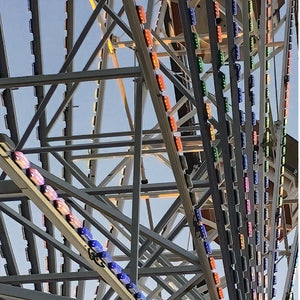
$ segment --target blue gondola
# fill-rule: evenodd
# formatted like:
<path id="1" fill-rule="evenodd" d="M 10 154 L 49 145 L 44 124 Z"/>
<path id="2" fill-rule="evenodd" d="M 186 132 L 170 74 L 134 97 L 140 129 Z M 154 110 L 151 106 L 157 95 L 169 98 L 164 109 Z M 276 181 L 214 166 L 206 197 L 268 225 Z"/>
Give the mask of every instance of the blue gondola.
<path id="1" fill-rule="evenodd" d="M 277 283 L 277 278 L 274 274 L 273 279 L 273 285 L 276 285 Z"/>
<path id="2" fill-rule="evenodd" d="M 263 258 L 263 261 L 264 271 L 268 270 L 268 258 Z"/>
<path id="3" fill-rule="evenodd" d="M 240 64 L 234 63 L 234 67 L 236 74 L 236 75 L 238 82 L 241 78 L 241 68 Z"/>
<path id="4" fill-rule="evenodd" d="M 97 257 L 101 258 L 107 265 L 113 261 L 111 256 L 109 252 L 107 251 L 103 251 L 99 253 L 97 253 Z"/>
<path id="5" fill-rule="evenodd" d="M 122 272 L 122 273 L 117 274 L 117 276 L 118 280 L 122 282 L 125 286 L 131 282 L 129 281 L 131 281 L 129 276 L 125 273 Z"/>
<path id="6" fill-rule="evenodd" d="M 246 134 L 243 132 L 241 132 L 241 147 L 244 148 L 246 147 Z"/>
<path id="7" fill-rule="evenodd" d="M 77 231 L 80 236 L 86 241 L 89 242 L 87 241 L 93 240 L 93 236 L 89 229 L 85 227 L 80 227 L 82 228 L 78 228 Z"/>
<path id="8" fill-rule="evenodd" d="M 276 264 L 274 264 L 274 273 L 277 273 L 278 271 L 278 265 Z"/>
<path id="9" fill-rule="evenodd" d="M 259 204 L 259 194 L 257 190 L 254 190 L 254 204 Z"/>
<path id="10" fill-rule="evenodd" d="M 101 253 L 103 250 L 103 248 L 101 244 L 96 240 L 89 240 L 88 243 L 89 247 L 93 249 L 96 253 Z"/>
<path id="11" fill-rule="evenodd" d="M 201 237 L 204 239 L 208 238 L 207 237 L 207 234 L 206 229 L 204 225 L 198 225 L 198 228 L 200 232 Z"/>
<path id="12" fill-rule="evenodd" d="M 255 234 L 256 240 L 256 244 L 259 245 L 260 245 L 260 232 L 258 231 L 257 230 Z"/>
<path id="13" fill-rule="evenodd" d="M 248 164 L 247 155 L 245 154 L 243 154 L 242 158 L 243 170 L 247 170 L 248 168 Z"/>
<path id="14" fill-rule="evenodd" d="M 252 112 L 252 126 L 255 126 L 256 124 L 256 117 L 255 112 Z"/>
<path id="15" fill-rule="evenodd" d="M 275 298 L 276 296 L 276 289 L 274 288 L 272 288 L 272 298 Z"/>
<path id="16" fill-rule="evenodd" d="M 202 222 L 203 221 L 202 217 L 201 210 L 197 208 L 195 208 L 194 211 L 197 222 Z"/>
<path id="17" fill-rule="evenodd" d="M 269 192 L 265 192 L 264 195 L 264 204 L 266 204 L 266 206 L 269 202 Z"/>
<path id="18" fill-rule="evenodd" d="M 280 252 L 276 251 L 274 253 L 274 259 L 275 261 L 279 259 L 279 253 Z"/>
<path id="19" fill-rule="evenodd" d="M 234 52 L 234 56 L 235 60 L 238 60 L 236 61 L 240 60 L 240 49 L 239 45 L 235 44 L 233 50 Z"/>
<path id="20" fill-rule="evenodd" d="M 245 125 L 245 113 L 241 110 L 239 110 L 240 121 L 240 125 L 242 126 Z"/>
<path id="21" fill-rule="evenodd" d="M 130 282 L 130 283 L 126 285 L 126 288 L 133 294 L 135 294 L 139 292 L 139 290 L 136 284 L 132 282 Z"/>
<path id="22" fill-rule="evenodd" d="M 241 103 L 243 102 L 243 96 L 242 89 L 240 88 L 238 88 L 238 102 Z"/>
<path id="23" fill-rule="evenodd" d="M 275 249 L 278 250 L 279 248 L 279 240 L 276 240 L 275 243 Z"/>
<path id="24" fill-rule="evenodd" d="M 259 184 L 258 183 L 258 171 L 254 170 L 253 173 L 253 180 L 255 185 Z"/>
<path id="25" fill-rule="evenodd" d="M 266 189 L 269 188 L 269 178 L 268 177 L 264 177 L 264 185 Z"/>
<path id="26" fill-rule="evenodd" d="M 212 251 L 209 243 L 208 242 L 204 242 L 204 244 L 205 250 L 208 255 L 211 255 L 212 253 Z"/>
<path id="27" fill-rule="evenodd" d="M 233 27 L 234 37 L 238 37 L 239 30 L 238 25 L 239 24 L 235 21 L 233 21 Z"/>
<path id="28" fill-rule="evenodd" d="M 249 89 L 254 88 L 254 75 L 251 74 L 249 77 L 249 82 L 248 80 L 249 84 Z"/>
<path id="29" fill-rule="evenodd" d="M 196 20 L 195 9 L 193 8 L 189 8 L 189 13 L 191 25 L 196 25 Z"/>
<path id="30" fill-rule="evenodd" d="M 134 295 L 135 299 L 140 300 L 146 300 L 146 297 L 142 294 L 144 293 L 139 292 Z"/>
<path id="31" fill-rule="evenodd" d="M 108 262 L 108 267 L 115 275 L 120 274 L 123 270 L 123 269 L 120 265 L 115 262 L 110 262 L 109 264 Z"/>
<path id="32" fill-rule="evenodd" d="M 253 91 L 250 91 L 249 94 L 249 99 L 252 107 L 253 106 L 255 105 L 255 96 Z"/>
<path id="33" fill-rule="evenodd" d="M 238 13 L 237 2 L 234 0 L 232 0 L 232 13 L 235 17 Z"/>

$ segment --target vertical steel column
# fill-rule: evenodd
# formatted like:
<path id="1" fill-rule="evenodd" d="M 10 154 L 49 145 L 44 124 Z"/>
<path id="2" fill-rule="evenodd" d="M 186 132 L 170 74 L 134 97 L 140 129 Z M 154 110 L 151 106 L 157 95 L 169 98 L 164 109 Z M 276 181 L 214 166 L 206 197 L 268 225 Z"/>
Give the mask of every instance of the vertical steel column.
<path id="1" fill-rule="evenodd" d="M 5 223 L 4 224 L 2 213 L 0 213 L 0 237 L 1 247 L 3 255 L 7 262 L 7 272 L 11 275 L 15 275 L 19 273 L 18 270 L 14 255 L 8 235 Z M 10 134 L 13 141 L 17 143 L 19 138 L 18 135 L 18 130 L 16 120 L 14 102 L 13 96 L 11 90 L 5 89 L 2 94 L 3 102 L 6 108 L 7 112 L 7 123 Z M 2 29 L 2 22 L 0 17 L 0 70 L 0 76 L 1 78 L 9 76 L 8 69 L 6 53 L 5 45 L 4 36 Z M 0 180 L 2 180 L 5 178 L 6 174 L 3 172 L 1 175 Z"/>
<path id="2" fill-rule="evenodd" d="M 241 135 L 242 127 L 238 125 L 240 124 L 239 115 L 239 109 L 237 76 L 234 64 L 235 62 L 232 55 L 228 55 L 232 104 L 233 126 L 232 131 L 233 131 L 235 150 L 234 149 L 237 178 L 237 190 L 239 194 L 240 202 L 238 207 L 243 219 L 246 219 L 241 230 L 241 231 L 245 239 L 245 249 L 241 251 L 246 259 L 247 269 L 245 272 L 245 278 L 247 278 L 250 286 L 250 272 L 249 267 L 250 263 L 248 243 L 248 236 L 246 218 L 249 220 L 249 216 L 247 216 L 245 200 L 246 196 L 244 190 L 243 176 L 244 176 L 242 161 L 242 154 Z M 245 152 L 246 152 L 248 160 L 248 176 L 250 184 L 250 190 L 247 196 L 251 199 L 252 207 L 252 211 L 254 214 L 253 207 L 253 171 L 252 164 L 253 158 L 251 138 L 252 128 L 252 111 L 248 93 L 248 78 L 250 74 L 249 61 L 247 53 L 249 42 L 249 33 L 248 26 L 244 25 L 243 30 L 244 62 L 244 71 L 245 79 L 244 83 L 245 91 L 245 107 L 246 117 L 245 128 L 248 129 L 247 135 L 246 148 Z M 234 39 L 232 4 L 230 1 L 226 1 L 225 5 L 226 9 L 227 36 L 228 48 L 228 53 L 232 53 L 235 44 Z M 242 2 L 243 6 L 242 11 L 244 21 L 249 22 L 245 17 L 245 10 L 247 13 L 247 2 Z"/>
<path id="3" fill-rule="evenodd" d="M 252 226 L 255 226 L 254 184 L 253 172 L 254 168 L 253 163 L 253 150 L 254 150 L 252 138 L 252 133 L 253 129 L 252 122 L 252 105 L 250 101 L 249 91 L 250 92 L 249 86 L 250 66 L 250 52 L 249 45 L 250 47 L 249 18 L 249 3 L 249 1 L 242 2 L 243 35 L 244 62 L 244 85 L 245 117 L 246 146 L 245 153 L 247 157 L 248 165 L 249 190 L 248 197 L 250 201 L 251 212 L 248 216 L 248 221 L 252 222 Z M 250 245 L 253 245 L 253 259 L 252 261 L 247 258 L 250 267 L 256 265 L 256 243 L 255 232 L 252 237 L 248 237 Z M 257 284 L 257 280 L 252 281 L 252 288 L 256 290 Z M 251 14 L 254 14 L 253 10 Z M 261 198 L 260 201 L 264 201 Z"/>
<path id="4" fill-rule="evenodd" d="M 264 175 L 265 175 L 264 168 L 265 157 L 264 156 L 264 148 L 263 144 L 265 132 L 265 121 L 264 123 L 265 115 L 265 93 L 266 83 L 265 79 L 266 67 L 266 48 L 265 41 L 266 29 L 265 31 L 266 25 L 265 19 L 266 13 L 266 1 L 264 0 L 261 3 L 261 7 L 260 30 L 260 47 L 259 51 L 260 71 L 260 95 L 259 118 L 260 122 L 259 123 L 259 200 L 260 198 L 259 207 L 259 221 L 260 223 L 258 227 L 260 234 L 260 244 L 258 249 L 263 256 L 264 233 Z M 262 279 L 262 285 L 258 286 L 258 293 L 264 294 L 264 285 Z M 261 275 L 263 278 L 264 270 L 262 262 L 258 267 L 258 272 L 261 272 Z"/>
<path id="5" fill-rule="evenodd" d="M 1 251 L 7 263 L 6 268 L 6 275 L 18 275 L 19 273 L 18 268 L 12 248 L 11 244 L 5 224 L 2 212 L 0 212 L 0 232 L 1 240 L 0 238 L 1 244 Z M 16 285 L 19 286 L 21 285 Z"/>
<path id="6" fill-rule="evenodd" d="M 73 43 L 74 35 L 73 31 L 74 19 L 74 0 L 66 0 L 66 29 L 65 27 L 66 33 L 66 49 L 67 53 L 65 59 L 67 58 L 73 47 Z M 64 112 L 65 125 L 64 136 L 72 136 L 73 128 L 73 99 L 71 99 L 69 103 Z M 62 296 L 71 296 L 71 283 L 68 281 L 64 281 L 62 285 Z M 71 272 L 71 262 L 70 258 L 63 254 L 63 267 L 62 272 Z M 72 183 L 72 175 L 70 171 L 64 166 L 63 171 L 64 177 L 67 182 Z M 67 162 L 71 162 L 72 151 L 64 151 L 64 158 Z M 66 86 L 66 90 L 64 94 L 65 98 L 67 96 L 69 91 L 72 86 L 72 83 L 68 83 Z M 67 69 L 67 72 L 72 72 L 73 68 L 73 63 L 72 61 Z M 64 238 L 64 244 L 68 247 L 70 247 L 70 242 Z M 71 145 L 73 141 L 66 141 L 66 145 Z"/>
<path id="7" fill-rule="evenodd" d="M 64 73 L 67 69 L 69 65 L 78 51 L 82 43 L 93 24 L 99 12 L 105 4 L 105 0 L 101 0 L 93 12 L 85 26 L 82 31 L 70 53 L 64 63 L 59 72 Z M 25 131 L 23 135 L 16 148 L 21 149 L 26 142 L 31 132 L 41 116 L 55 91 L 58 85 L 51 85 L 48 91 L 43 100 L 40 104 L 36 112 Z"/>
<path id="8" fill-rule="evenodd" d="M 140 206 L 141 176 L 141 156 L 142 134 L 142 104 L 143 80 L 139 77 L 136 81 L 135 111 L 135 115 L 134 124 L 135 128 L 134 147 L 134 157 L 133 180 L 133 189 L 132 212 L 132 231 L 130 263 L 130 277 L 133 282 L 137 283 L 138 279 L 138 265 L 139 237 L 139 224 Z"/>
<path id="9" fill-rule="evenodd" d="M 97 107 L 94 126 L 93 133 L 100 133 L 101 131 L 102 120 L 104 100 L 104 96 L 106 84 L 106 80 L 102 80 L 98 82 L 98 87 Z M 89 172 L 88 176 L 91 182 L 95 184 L 98 160 L 89 160 Z M 107 41 L 102 50 L 102 60 L 99 64 L 99 69 L 106 69 L 108 65 L 108 61 L 109 55 Z M 84 296 L 85 283 L 84 281 L 80 281 L 78 285 L 77 292 L 77 297 L 82 300 Z M 100 284 L 98 289 L 97 300 L 104 295 L 100 295 L 101 292 L 105 290 L 105 285 L 106 285 L 104 281 L 100 281 Z M 107 28 L 111 25 L 111 18 L 109 17 L 105 25 L 103 32 L 104 33 Z M 92 208 L 85 204 L 85 210 L 90 214 L 92 214 Z M 97 149 L 92 149 L 90 154 L 94 154 L 98 152 Z M 114 1 L 112 0 L 111 1 L 107 1 L 109 5 L 113 6 Z M 97 7 L 95 2 L 92 6 L 93 10 Z M 99 139 L 93 139 L 93 143 L 99 142 Z M 86 222 L 87 228 L 91 228 L 89 222 Z M 59 109 L 55 115 L 58 116 L 59 114 Z M 100 15 L 97 18 L 99 23 Z M 110 248 L 110 246 L 108 250 L 112 253 Z M 54 117 L 51 121 L 55 120 Z M 73 90 L 74 92 L 74 85 Z M 54 124 L 54 122 L 51 123 Z"/>
<path id="10" fill-rule="evenodd" d="M 285 84 L 285 77 L 287 66 L 287 61 L 289 46 L 289 35 L 292 5 L 292 1 L 289 1 L 286 5 L 286 20 L 284 32 L 284 47 L 282 61 L 281 85 L 280 96 L 280 101 L 279 103 L 277 120 L 279 121 L 279 125 L 276 132 L 276 139 L 274 136 L 274 140 L 276 140 L 275 148 L 276 158 L 274 156 L 275 175 L 274 180 L 272 205 L 270 225 L 270 244 L 268 258 L 268 288 L 270 291 L 269 300 L 273 298 L 272 293 L 274 273 L 275 253 L 276 249 L 275 248 L 276 236 L 275 231 L 277 226 L 276 223 L 276 213 L 278 206 L 279 208 L 278 201 L 279 190 L 280 186 L 284 186 L 280 183 L 282 160 L 282 150 L 281 152 L 284 125 L 283 122 L 284 109 L 285 105 L 285 95 L 286 89 Z M 284 210 L 284 205 L 282 205 L 282 210 Z"/>
<path id="11" fill-rule="evenodd" d="M 296 228 L 296 230 L 293 242 L 291 249 L 291 253 L 290 260 L 288 265 L 288 269 L 287 276 L 285 282 L 283 294 L 282 299 L 290 299 L 288 297 L 290 293 L 293 282 L 293 278 L 295 267 L 297 262 L 298 252 L 298 228 Z M 294 299 L 296 298 L 291 298 Z"/>
<path id="12" fill-rule="evenodd" d="M 16 145 L 18 142 L 19 138 L 17 122 L 14 102 L 13 95 L 10 89 L 5 89 L 2 94 L 3 101 L 7 111 L 7 122 L 8 128 L 10 132 L 11 138 L 14 142 Z M 1 78 L 5 78 L 9 77 L 8 63 L 7 61 L 6 50 L 3 31 L 2 30 L 2 22 L 0 17 L 0 66 L 1 64 L 0 72 L 0 76 Z"/>
<path id="13" fill-rule="evenodd" d="M 182 20 L 184 36 L 186 43 L 186 49 L 189 65 L 194 93 L 195 101 L 200 127 L 201 134 L 207 165 L 207 169 L 209 180 L 211 184 L 211 191 L 213 199 L 216 220 L 220 241 L 220 245 L 222 252 L 224 268 L 228 288 L 228 292 L 231 299 L 235 299 L 236 296 L 235 291 L 235 285 L 228 246 L 229 242 L 228 238 L 225 232 L 224 213 L 222 209 L 222 202 L 215 169 L 212 153 L 210 138 L 207 131 L 204 114 L 205 108 L 199 75 L 197 68 L 197 64 L 194 45 L 193 44 L 190 26 L 185 26 L 190 23 L 187 7 L 187 3 L 184 1 L 179 1 L 179 9 Z"/>
<path id="14" fill-rule="evenodd" d="M 33 75 L 38 75 L 43 74 L 42 61 L 41 39 L 40 30 L 39 13 L 38 0 L 29 0 L 29 6 L 32 16 L 30 22 L 30 26 L 33 37 L 32 44 L 32 52 L 34 56 L 33 71 Z M 28 243 L 28 248 L 30 260 L 32 267 L 32 273 L 40 273 L 40 269 L 38 260 L 36 244 L 32 233 L 25 229 L 24 228 Z M 39 119 L 38 134 L 41 147 L 47 146 L 45 130 L 46 132 L 46 111 L 44 111 Z M 46 247 L 48 252 L 47 262 L 47 266 L 50 273 L 56 273 L 56 257 L 54 249 L 52 246 L 46 243 Z M 44 86 L 34 86 L 35 95 L 37 99 L 37 108 L 44 99 Z M 31 220 L 31 207 L 29 202 L 21 201 L 21 209 L 22 215 Z M 50 170 L 49 159 L 48 153 L 40 153 L 40 159 L 43 169 Z M 45 217 L 44 218 L 46 230 L 49 234 L 54 235 L 54 228 L 52 223 Z M 57 284 L 54 282 L 49 282 L 49 292 L 55 294 L 57 291 Z M 41 290 L 41 283 L 39 287 L 35 283 L 36 289 L 37 287 Z"/>
<path id="15" fill-rule="evenodd" d="M 201 267 L 205 275 L 205 280 L 207 284 L 210 295 L 212 299 L 218 299 L 217 291 L 210 268 L 205 250 L 204 245 L 200 239 L 196 237 L 194 228 L 193 213 L 193 207 L 186 181 L 177 150 L 175 146 L 174 140 L 162 101 L 158 86 L 153 69 L 147 46 L 145 41 L 136 10 L 135 1 L 123 0 L 123 3 L 131 30 L 133 38 L 136 44 L 136 50 L 135 52 L 142 70 L 144 74 L 145 82 L 149 90 L 155 111 L 162 133 L 164 139 L 173 173 L 180 193 L 181 199 L 192 236 Z M 208 140 L 207 132 L 203 130 L 206 135 Z"/>
<path id="16" fill-rule="evenodd" d="M 224 97 L 221 85 L 221 79 L 219 78 L 219 74 L 217 62 L 218 56 L 218 51 L 217 36 L 215 18 L 213 14 L 214 10 L 214 3 L 212 0 L 208 0 L 206 3 L 206 7 L 208 22 L 208 26 L 210 42 L 212 64 L 215 90 L 217 105 L 218 120 L 219 124 L 218 130 L 220 135 L 220 143 L 222 151 L 225 178 L 225 182 L 228 205 L 228 210 L 230 221 L 230 228 L 232 236 L 232 247 L 236 257 L 236 261 L 235 267 L 240 279 L 237 283 L 238 289 L 240 289 L 242 295 L 245 295 L 245 299 L 247 299 L 245 285 L 244 281 L 244 277 L 240 252 L 241 249 L 239 241 L 239 234 L 240 230 L 237 221 L 233 185 L 234 179 L 231 172 L 232 168 L 230 160 L 228 137 L 229 135 L 226 126 L 224 103 Z M 235 294 L 235 296 L 230 295 L 230 291 L 228 287 L 228 292 L 231 298 L 235 297 L 238 298 Z M 229 53 L 233 49 L 228 49 Z M 236 126 L 234 122 L 232 126 Z"/>

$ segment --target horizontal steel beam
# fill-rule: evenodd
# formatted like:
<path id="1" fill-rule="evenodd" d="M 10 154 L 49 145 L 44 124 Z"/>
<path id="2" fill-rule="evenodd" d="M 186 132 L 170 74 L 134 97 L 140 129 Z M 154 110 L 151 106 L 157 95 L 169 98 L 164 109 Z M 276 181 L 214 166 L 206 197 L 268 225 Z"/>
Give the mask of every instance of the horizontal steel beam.
<path id="1" fill-rule="evenodd" d="M 118 151 L 112 152 L 100 153 L 81 155 L 73 155 L 71 159 L 74 161 L 83 160 L 100 159 L 104 159 L 122 157 L 122 158 L 127 157 L 131 157 L 134 155 L 133 151 L 129 150 L 130 151 Z M 154 148 L 154 147 L 150 149 L 143 149 L 142 152 L 142 156 L 148 155 L 147 156 L 153 155 L 156 156 L 167 152 L 166 148 L 162 148 L 160 147 Z M 186 143 L 182 142 L 184 148 L 183 153 L 189 153 L 200 152 L 198 151 L 203 149 L 199 145 L 198 147 L 192 146 L 186 146 Z"/>
<path id="2" fill-rule="evenodd" d="M 57 151 L 78 150 L 82 150 L 99 148 L 99 149 L 115 147 L 130 147 L 134 146 L 134 141 L 130 140 L 126 141 L 117 141 L 107 142 L 91 143 L 81 144 L 63 145 L 43 147 L 27 148 L 23 148 L 22 152 L 27 154 L 32 153 L 41 153 Z M 200 152 L 202 144 L 198 135 L 192 136 L 186 136 L 182 137 L 183 142 L 193 142 L 193 144 Z M 143 146 L 152 145 L 156 145 L 160 146 L 164 145 L 164 139 L 152 139 L 150 140 L 143 140 Z"/>
<path id="3" fill-rule="evenodd" d="M 141 77 L 141 72 L 139 67 L 126 67 L 124 68 L 118 68 L 98 70 L 88 71 L 72 72 L 53 74 L 46 75 L 42 75 L 24 76 L 18 77 L 0 78 L 0 88 L 14 88 L 32 86 L 39 86 L 46 85 L 55 84 L 55 85 L 63 83 L 80 82 L 98 80 L 105 80 L 119 78 Z"/>
<path id="4" fill-rule="evenodd" d="M 55 295 L 41 292 L 17 287 L 4 284 L 0 284 L 0 298 L 3 297 L 6 299 L 11 299 L 16 300 L 21 299 L 28 300 L 26 299 L 37 300 L 41 300 L 39 299 L 48 300 L 71 300 L 75 299 L 73 298 L 62 296 Z"/>
<path id="5" fill-rule="evenodd" d="M 106 195 L 115 194 L 132 193 L 133 187 L 132 185 L 128 185 L 124 186 L 120 186 L 96 187 L 82 189 L 82 191 L 87 193 L 90 195 Z M 8 180 L 0 182 L 0 198 L 7 199 L 12 197 L 16 200 L 20 200 L 27 199 L 25 195 L 21 193 L 21 191 L 13 181 Z M 165 191 L 177 191 L 177 186 L 175 182 L 168 182 L 164 183 L 142 184 L 141 189 L 142 193 Z M 193 180 L 193 188 L 209 188 L 209 180 Z M 66 192 L 58 190 L 58 195 L 62 197 L 71 196 Z"/>
<path id="6" fill-rule="evenodd" d="M 134 132 L 132 131 L 122 131 L 120 132 L 112 132 L 93 134 L 74 135 L 70 136 L 60 136 L 48 137 L 45 139 L 49 142 L 58 141 L 65 141 L 78 140 L 89 139 L 106 138 L 117 137 L 130 136 L 134 136 Z M 178 128 L 179 133 L 180 132 L 192 132 L 197 130 L 200 128 L 197 126 L 190 126 L 186 127 L 182 127 Z M 144 135 L 160 134 L 162 130 L 158 129 L 151 129 L 149 130 L 143 130 L 142 133 Z"/>
<path id="7" fill-rule="evenodd" d="M 25 275 L 5 276 L 0 276 L 0 283 L 11 284 L 19 283 L 21 284 L 32 283 L 58 281 L 67 281 L 88 280 L 92 280 L 99 279 L 99 274 L 94 271 L 82 271 L 80 272 L 68 272 L 58 273 L 36 274 Z M 200 267 L 195 265 L 189 265 L 187 266 L 167 267 L 139 268 L 139 278 L 144 277 L 148 277 L 153 275 L 162 276 L 174 275 L 183 274 L 193 274 L 200 273 L 201 271 Z M 124 273 L 129 273 L 129 269 L 124 269 Z"/>

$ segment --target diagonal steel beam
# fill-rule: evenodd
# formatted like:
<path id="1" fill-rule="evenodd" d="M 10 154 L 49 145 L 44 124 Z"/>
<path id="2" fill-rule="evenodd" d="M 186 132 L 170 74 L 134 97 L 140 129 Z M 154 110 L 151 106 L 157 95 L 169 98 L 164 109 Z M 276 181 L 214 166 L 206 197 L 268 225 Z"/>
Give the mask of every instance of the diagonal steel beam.
<path id="1" fill-rule="evenodd" d="M 16 88 L 32 86 L 40 86 L 54 84 L 56 85 L 64 83 L 81 82 L 99 80 L 106 80 L 120 78 L 124 78 L 137 77 L 141 75 L 139 67 L 124 67 L 122 68 L 118 68 L 88 71 L 72 72 L 53 74 L 41 75 L 39 74 L 31 76 L 25 76 L 4 78 L 0 78 L 0 88 Z"/>
<path id="2" fill-rule="evenodd" d="M 290 259 L 288 265 L 288 269 L 283 292 L 283 299 L 288 299 L 290 293 L 291 293 L 291 289 L 293 284 L 295 270 L 297 266 L 298 252 L 298 246 L 299 248 L 298 241 L 298 231 L 296 227 L 296 230 L 293 242 L 291 246 L 291 254 Z"/>
<path id="3" fill-rule="evenodd" d="M 39 227 L 35 225 L 30 221 L 26 218 L 17 213 L 17 212 L 5 204 L 4 203 L 0 203 L 0 210 L 17 222 L 45 241 L 50 244 L 58 250 L 66 255 L 72 259 L 72 260 L 80 265 L 82 265 L 86 268 L 90 270 L 91 268 L 87 261 L 69 248 L 62 244 L 49 234 L 47 233 Z M 39 274 L 32 274 L 32 276 L 39 276 Z"/>
<path id="4" fill-rule="evenodd" d="M 2 94 L 3 101 L 5 106 L 7 110 L 7 122 L 8 128 L 10 132 L 11 138 L 14 142 L 16 144 L 18 143 L 19 139 L 18 127 L 17 123 L 15 107 L 13 95 L 10 89 L 5 89 Z M 1 18 L 0 17 L 0 66 L 1 64 L 0 73 L 0 78 L 5 78 L 9 77 L 9 72 L 7 59 L 5 43 L 2 22 Z"/>
<path id="5" fill-rule="evenodd" d="M 202 280 L 206 277 L 205 276 L 200 274 L 197 274 L 191 279 L 183 286 L 170 297 L 167 299 L 170 300 L 181 299 L 185 294 Z M 201 296 L 199 299 L 205 299 L 205 298 Z"/>
<path id="6" fill-rule="evenodd" d="M 7 268 L 8 274 L 17 274 L 19 273 L 17 265 L 15 259 L 13 250 L 10 241 L 6 227 L 6 225 L 4 222 L 2 214 L 0 214 L 0 230 L 1 232 L 0 237 L 2 252 L 7 262 Z M 11 90 L 6 89 L 2 92 L 1 97 L 2 97 L 4 106 L 6 107 L 7 113 L 6 117 L 7 121 L 7 125 L 10 132 L 10 136 L 14 143 L 18 143 L 19 138 L 18 133 L 18 128 L 17 124 L 15 108 L 13 96 Z M 6 52 L 2 22 L 0 17 L 0 77 L 5 78 L 9 76 L 9 72 L 7 59 Z M 0 178 L 1 181 L 5 178 L 5 174 L 3 172 Z"/>
<path id="7" fill-rule="evenodd" d="M 190 71 L 191 71 L 194 94 L 200 127 L 201 135 L 206 158 L 208 176 L 211 183 L 211 193 L 212 195 L 220 242 L 220 246 L 222 251 L 224 268 L 226 276 L 228 291 L 231 298 L 235 300 L 235 283 L 231 266 L 228 244 L 230 244 L 227 236 L 225 232 L 224 213 L 221 206 L 222 202 L 215 169 L 212 153 L 210 138 L 207 131 L 207 126 L 204 115 L 205 107 L 199 75 L 197 67 L 197 63 L 190 24 L 188 13 L 187 3 L 182 1 L 183 2 L 178 2 L 180 14 L 182 20 L 184 37 L 186 42 L 186 48 Z M 216 39 L 211 39 L 211 47 L 216 41 Z M 207 12 L 209 13 L 213 13 L 213 8 Z M 216 28 L 214 24 L 212 28 Z"/>
<path id="8" fill-rule="evenodd" d="M 122 214 L 119 210 L 100 201 L 95 199 L 91 196 L 84 192 L 67 183 L 50 173 L 33 164 L 34 168 L 38 169 L 38 170 L 47 180 L 51 184 L 68 193 L 72 197 L 74 197 L 89 205 L 95 209 L 101 212 L 105 215 L 119 222 L 123 225 L 130 230 L 131 226 L 131 219 Z M 156 233 L 141 225 L 140 230 L 143 235 L 154 242 L 159 244 L 170 250 L 171 252 L 176 253 L 192 263 L 197 263 L 197 259 L 195 255 L 193 255 L 179 246 L 171 242 L 167 241 L 162 237 Z M 106 202 L 105 200 L 102 201 Z"/>
<path id="9" fill-rule="evenodd" d="M 4 220 L 2 212 L 0 214 L 0 233 L 1 239 L 0 237 L 1 243 L 1 250 L 5 259 L 6 259 L 7 265 L 7 275 L 15 275 L 19 274 L 18 266 L 17 265 L 14 254 L 8 234 L 6 226 Z"/>
<path id="10" fill-rule="evenodd" d="M 125 299 L 134 299 L 134 298 L 125 287 L 108 268 L 105 264 L 102 263 L 98 258 L 91 256 L 90 249 L 86 243 L 53 206 L 48 200 L 20 169 L 18 167 L 7 154 L 5 150 L 6 145 L 0 144 L 0 166 L 5 172 L 23 191 L 47 217 L 70 242 L 87 261 L 94 270 L 107 282 L 108 282 L 119 295 Z"/>
<path id="11" fill-rule="evenodd" d="M 83 41 L 93 24 L 99 12 L 105 4 L 105 0 L 101 0 L 93 12 L 82 31 L 79 36 L 73 48 L 69 54 L 60 70 L 60 73 L 65 73 L 69 65 L 78 51 Z M 17 145 L 17 149 L 21 149 L 26 142 L 31 132 L 41 116 L 55 91 L 58 85 L 52 85 L 49 89 L 43 100 L 40 104 L 36 112 L 25 131 L 21 139 Z"/>
<path id="12" fill-rule="evenodd" d="M 184 176 L 184 173 L 181 166 L 169 125 L 158 87 L 154 74 L 150 58 L 138 17 L 134 1 L 123 1 L 123 3 L 130 27 L 133 39 L 136 44 L 136 54 L 144 76 L 145 82 L 149 90 L 162 133 L 166 146 L 173 173 L 178 186 L 182 202 L 193 239 L 201 266 L 205 275 L 210 295 L 213 299 L 217 299 L 217 294 L 205 251 L 203 243 L 195 236 L 192 212 L 193 210 L 189 193 Z"/>
<path id="13" fill-rule="evenodd" d="M 90 57 L 90 58 L 86 64 L 82 71 L 87 71 L 91 65 L 101 49 L 102 49 L 110 35 L 116 24 L 115 20 L 108 28 L 106 32 L 104 34 L 101 40 Z M 56 121 L 58 117 L 69 102 L 77 88 L 79 84 L 80 83 L 74 83 L 72 87 L 70 89 L 68 93 L 63 101 L 50 121 L 47 128 L 47 133 L 49 132 Z M 121 8 L 118 14 L 120 17 L 123 13 L 123 8 Z M 96 8 L 93 13 L 93 15 L 96 10 Z M 99 2 L 98 6 L 101 3 Z"/>

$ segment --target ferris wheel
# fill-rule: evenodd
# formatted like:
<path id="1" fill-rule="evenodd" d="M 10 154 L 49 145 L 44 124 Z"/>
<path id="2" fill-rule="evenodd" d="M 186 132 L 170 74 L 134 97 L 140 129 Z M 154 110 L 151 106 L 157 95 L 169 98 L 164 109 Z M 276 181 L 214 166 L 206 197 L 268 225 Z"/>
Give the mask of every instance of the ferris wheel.
<path id="1" fill-rule="evenodd" d="M 0 299 L 266 299 L 296 299 L 294 285 L 297 272 L 298 240 L 298 187 L 297 95 L 298 1 L 266 0 L 262 1 L 210 0 L 155 1 L 73 0 L 38 1 L 0 0 L 0 88 L 2 104 L 0 114 Z"/>

